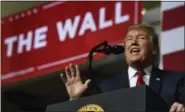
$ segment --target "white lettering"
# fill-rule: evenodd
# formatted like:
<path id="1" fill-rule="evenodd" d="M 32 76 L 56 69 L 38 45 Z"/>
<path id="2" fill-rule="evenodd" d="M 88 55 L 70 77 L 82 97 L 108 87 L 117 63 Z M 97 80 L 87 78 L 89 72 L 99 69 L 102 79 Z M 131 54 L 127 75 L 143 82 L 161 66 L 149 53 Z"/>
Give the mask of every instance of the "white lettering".
<path id="1" fill-rule="evenodd" d="M 96 31 L 96 26 L 91 12 L 87 12 L 85 15 L 84 19 L 82 23 L 82 25 L 79 32 L 79 36 L 82 36 L 85 32 L 85 31 L 89 29 L 90 30 L 93 32 Z"/>
<path id="2" fill-rule="evenodd" d="M 32 31 L 29 31 L 27 34 L 27 39 L 24 39 L 24 34 L 20 34 L 18 40 L 18 51 L 17 49 L 18 54 L 21 54 L 23 51 L 24 45 L 26 47 L 26 51 L 30 51 L 31 50 L 32 38 Z"/>
<path id="3" fill-rule="evenodd" d="M 18 39 L 17 38 L 16 36 L 11 36 L 13 37 L 10 37 L 6 39 L 5 38 L 5 43 L 7 46 L 7 55 L 6 53 L 7 57 L 13 56 L 12 55 L 13 50 L 13 46 L 14 42 Z"/>
<path id="4" fill-rule="evenodd" d="M 46 32 L 48 31 L 48 27 L 46 26 L 42 26 L 44 27 L 38 28 L 36 29 L 35 32 L 34 46 L 35 49 L 38 49 L 46 46 L 47 45 L 46 36 L 47 38 Z"/>
<path id="5" fill-rule="evenodd" d="M 72 25 L 71 19 L 67 19 L 64 25 L 64 29 L 63 26 L 62 22 L 57 22 L 57 29 L 59 37 L 60 42 L 61 41 L 65 41 L 66 39 L 67 33 L 69 33 L 69 38 L 72 39 L 74 38 L 77 30 L 78 25 L 80 20 L 80 16 L 76 16 L 73 24 Z"/>
<path id="6" fill-rule="evenodd" d="M 35 49 L 41 48 L 46 46 L 47 44 L 46 37 L 47 37 L 46 33 L 48 30 L 48 26 L 42 26 L 44 27 L 37 28 L 34 32 L 30 30 L 29 32 L 28 30 L 26 37 L 25 34 L 21 33 L 17 36 L 15 36 L 7 37 L 4 42 L 7 47 L 7 51 L 6 53 L 7 57 L 11 57 L 13 54 L 13 52 L 15 45 L 13 44 L 17 42 L 17 54 L 21 54 L 25 51 L 28 52 L 32 50 L 32 48 Z M 34 38 L 34 43 L 33 41 Z"/>
<path id="7" fill-rule="evenodd" d="M 128 14 L 123 16 L 121 15 L 122 11 L 120 10 L 122 10 L 122 6 L 121 2 L 117 2 L 119 3 L 116 3 L 115 8 L 115 23 L 118 24 L 128 21 L 130 17 Z"/>
<path id="8" fill-rule="evenodd" d="M 100 10 L 99 17 L 100 15 L 99 24 L 99 28 L 102 29 L 112 26 L 113 24 L 112 20 L 107 20 L 106 22 L 105 17 L 106 14 L 105 13 L 105 8 L 101 8 Z"/>

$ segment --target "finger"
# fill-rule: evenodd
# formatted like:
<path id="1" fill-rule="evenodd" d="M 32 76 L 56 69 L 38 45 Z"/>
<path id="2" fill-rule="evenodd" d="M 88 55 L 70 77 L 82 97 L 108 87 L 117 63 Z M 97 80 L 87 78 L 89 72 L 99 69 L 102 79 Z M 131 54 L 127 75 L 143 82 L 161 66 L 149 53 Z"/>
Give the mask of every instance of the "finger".
<path id="1" fill-rule="evenodd" d="M 183 112 L 183 105 L 182 104 L 178 104 L 177 107 L 177 112 Z"/>
<path id="2" fill-rule="evenodd" d="M 88 86 L 91 81 L 91 79 L 89 79 L 85 81 L 84 85 L 87 89 L 88 87 Z"/>
<path id="3" fill-rule="evenodd" d="M 76 72 L 76 76 L 79 77 L 80 77 L 80 73 L 79 66 L 77 65 L 75 65 Z"/>
<path id="4" fill-rule="evenodd" d="M 174 112 L 176 109 L 177 107 L 175 102 L 171 107 L 170 110 L 170 112 Z"/>
<path id="5" fill-rule="evenodd" d="M 185 108 L 184 106 L 182 112 L 185 112 Z"/>
<path id="6" fill-rule="evenodd" d="M 75 77 L 75 70 L 73 66 L 74 65 L 70 63 L 69 68 L 71 73 L 71 77 Z"/>
<path id="7" fill-rule="evenodd" d="M 61 72 L 60 76 L 63 82 L 66 83 L 67 81 L 67 80 L 64 74 L 62 73 Z"/>
<path id="8" fill-rule="evenodd" d="M 66 66 L 65 71 L 67 79 L 68 80 L 71 78 L 68 66 Z"/>

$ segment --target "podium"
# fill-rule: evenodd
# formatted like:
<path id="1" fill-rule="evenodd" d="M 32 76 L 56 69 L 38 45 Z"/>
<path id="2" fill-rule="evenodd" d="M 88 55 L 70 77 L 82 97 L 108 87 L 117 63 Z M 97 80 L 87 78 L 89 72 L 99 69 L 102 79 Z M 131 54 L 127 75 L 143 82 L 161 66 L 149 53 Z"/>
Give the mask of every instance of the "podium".
<path id="1" fill-rule="evenodd" d="M 104 93 L 86 97 L 82 97 L 78 99 L 72 101 L 68 101 L 60 103 L 54 104 L 48 106 L 47 105 L 46 112 L 169 112 L 169 108 L 167 103 L 156 93 L 149 87 L 147 86 L 142 86 L 140 87 L 128 88 Z"/>

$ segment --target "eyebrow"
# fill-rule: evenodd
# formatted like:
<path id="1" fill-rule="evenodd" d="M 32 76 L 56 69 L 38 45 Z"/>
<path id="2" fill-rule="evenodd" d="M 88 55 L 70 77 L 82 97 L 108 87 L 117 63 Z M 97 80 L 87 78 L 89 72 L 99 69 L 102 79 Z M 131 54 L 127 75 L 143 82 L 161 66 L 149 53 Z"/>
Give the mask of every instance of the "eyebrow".
<path id="1" fill-rule="evenodd" d="M 136 36 L 142 36 L 140 35 L 145 36 L 147 35 L 144 34 L 139 34 Z M 134 36 L 132 35 L 127 35 L 130 36 Z"/>
<path id="2" fill-rule="evenodd" d="M 138 34 L 140 35 L 136 35 L 139 36 L 147 36 L 144 34 Z M 128 35 L 125 37 L 133 37 L 133 35 Z"/>

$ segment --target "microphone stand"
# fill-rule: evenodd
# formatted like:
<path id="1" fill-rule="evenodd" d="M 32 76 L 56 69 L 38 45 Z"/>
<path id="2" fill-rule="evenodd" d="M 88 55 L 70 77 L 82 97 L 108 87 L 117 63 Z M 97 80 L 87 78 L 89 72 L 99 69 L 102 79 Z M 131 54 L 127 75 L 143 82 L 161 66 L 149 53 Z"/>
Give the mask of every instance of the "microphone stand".
<path id="1" fill-rule="evenodd" d="M 103 46 L 106 47 L 104 46 L 108 46 L 108 42 L 107 41 L 103 41 L 103 42 L 97 45 L 91 49 L 88 55 L 88 70 L 90 73 L 91 74 L 87 76 L 91 79 L 92 79 L 91 82 L 92 82 L 92 86 L 94 86 L 96 90 L 95 89 L 96 93 L 101 93 L 101 90 L 97 84 L 95 76 L 92 74 L 96 74 L 95 73 L 92 69 L 92 65 L 93 53 L 98 51 L 97 50 L 97 49 Z"/>
<path id="2" fill-rule="evenodd" d="M 92 65 L 93 53 L 99 51 L 97 49 L 102 46 L 104 46 L 104 47 L 108 46 L 108 42 L 107 41 L 103 41 L 103 42 L 99 44 L 91 49 L 88 55 L 88 70 L 91 70 L 92 69 Z"/>
<path id="3" fill-rule="evenodd" d="M 91 70 L 92 69 L 92 65 L 93 53 L 95 52 L 99 53 L 103 53 L 107 55 L 111 54 L 115 54 L 116 55 L 120 54 L 124 52 L 124 47 L 120 45 L 113 45 L 115 46 L 108 45 L 108 42 L 107 41 L 103 41 L 103 42 L 97 45 L 91 49 L 88 55 L 88 70 Z M 97 49 L 101 47 L 103 46 L 103 48 L 101 49 Z"/>
<path id="4" fill-rule="evenodd" d="M 100 52 L 105 54 L 108 55 L 112 53 L 115 54 L 119 54 L 124 52 L 124 51 L 123 47 L 121 47 L 117 45 L 113 46 L 113 47 L 107 44 L 109 43 L 106 41 L 104 41 L 102 42 L 91 49 L 88 55 L 88 70 L 90 73 L 89 78 L 92 79 L 92 84 L 96 89 L 97 92 L 101 92 L 101 90 L 97 84 L 95 75 L 92 74 L 97 74 L 92 70 L 92 66 L 93 54 L 95 52 Z M 97 49 L 101 47 L 102 47 L 104 48 L 101 49 Z"/>

